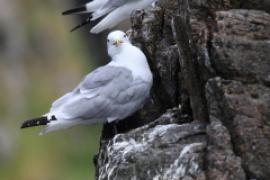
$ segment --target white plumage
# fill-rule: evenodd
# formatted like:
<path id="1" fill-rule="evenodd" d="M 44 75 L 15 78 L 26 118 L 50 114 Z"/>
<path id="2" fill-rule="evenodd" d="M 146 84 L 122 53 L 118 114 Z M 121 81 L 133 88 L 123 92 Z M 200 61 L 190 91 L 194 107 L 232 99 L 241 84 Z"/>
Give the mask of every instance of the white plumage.
<path id="1" fill-rule="evenodd" d="M 71 127 L 78 124 L 88 124 L 110 122 L 123 119 L 129 116 L 141 108 L 149 96 L 152 85 L 152 74 L 151 72 L 145 56 L 141 50 L 131 44 L 126 34 L 121 31 L 114 31 L 108 35 L 108 52 L 112 60 L 106 65 L 98 68 L 86 76 L 84 80 L 72 91 L 63 96 L 54 102 L 49 112 L 42 118 L 27 121 L 23 123 L 22 128 L 24 128 L 39 125 L 47 125 L 49 126 L 42 131 L 42 134 L 61 129 Z"/>
<path id="2" fill-rule="evenodd" d="M 92 28 L 90 32 L 93 33 L 98 33 L 111 28 L 115 26 L 122 21 L 130 17 L 131 13 L 135 10 L 139 9 L 143 9 L 155 2 L 157 0 L 94 0 L 90 2 L 81 7 L 68 10 L 62 13 L 65 15 L 73 14 L 86 13 L 90 13 L 91 17 L 86 20 L 85 22 L 78 26 L 74 28 L 74 30 L 86 24 L 90 23 L 90 21 L 92 21 L 102 17 L 105 16 L 97 25 Z"/>

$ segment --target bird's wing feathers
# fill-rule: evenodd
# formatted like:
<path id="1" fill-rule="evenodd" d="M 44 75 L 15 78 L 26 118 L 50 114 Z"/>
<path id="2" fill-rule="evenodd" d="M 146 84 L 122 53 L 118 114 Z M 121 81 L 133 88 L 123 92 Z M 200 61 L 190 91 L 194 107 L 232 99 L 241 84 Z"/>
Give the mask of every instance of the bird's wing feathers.
<path id="1" fill-rule="evenodd" d="M 120 6 L 130 1 L 135 1 L 133 0 L 109 0 L 111 1 L 106 1 L 108 2 L 104 4 L 101 8 L 115 7 L 113 8 L 115 8 Z"/>
<path id="2" fill-rule="evenodd" d="M 107 29 L 109 29 L 115 26 L 122 21 L 125 20 L 129 13 L 130 15 L 131 11 L 129 10 L 133 8 L 126 8 L 122 6 L 115 9 L 109 14 L 100 21 L 97 25 L 92 28 L 90 32 L 96 34 L 101 32 Z"/>
<path id="3" fill-rule="evenodd" d="M 79 14 L 86 13 L 91 13 L 103 7 L 109 0 L 94 0 L 82 6 L 66 10 L 67 11 L 62 12 L 63 15 Z"/>
<path id="4" fill-rule="evenodd" d="M 104 19 L 91 29 L 91 33 L 98 33 L 105 30 L 105 29 L 109 29 L 115 26 L 123 20 L 127 18 L 135 9 L 139 9 L 144 8 L 152 3 L 156 1 L 157 0 L 93 0 L 85 5 L 85 6 L 68 10 L 64 12 L 63 11 L 63 15 L 86 13 L 90 13 L 91 14 L 88 18 L 88 19 L 84 21 L 79 25 L 72 29 L 71 31 L 73 31 L 87 24 L 90 24 L 90 22 L 107 15 Z"/>
<path id="5" fill-rule="evenodd" d="M 55 106 L 53 106 L 50 113 L 53 114 L 58 118 L 69 119 L 80 118 L 82 119 L 101 118 L 121 119 L 134 112 L 130 111 L 136 110 L 142 105 L 144 100 L 148 95 L 149 85 L 141 80 L 134 80 L 130 71 L 121 67 L 103 66 L 94 71 L 87 76 L 78 87 L 78 90 L 74 91 L 70 94 L 66 95 L 55 102 Z"/>
<path id="6" fill-rule="evenodd" d="M 72 92 L 70 92 L 66 94 L 61 97 L 52 103 L 52 108 L 56 108 L 60 106 L 64 103 L 71 97 L 72 97 Z"/>
<path id="7" fill-rule="evenodd" d="M 92 19 L 90 20 L 95 20 L 111 12 L 117 8 L 122 6 L 127 3 L 135 1 L 138 1 L 136 0 L 108 0 L 101 6 L 97 10 L 96 9 L 92 15 Z"/>
<path id="8" fill-rule="evenodd" d="M 155 1 L 153 0 L 112 0 L 112 2 L 110 1 L 103 6 L 108 7 L 106 6 L 113 8 L 109 14 L 105 17 L 96 25 L 92 28 L 90 32 L 96 34 L 101 32 L 107 29 L 109 29 L 115 26 L 125 19 L 130 16 L 130 15 L 134 9 L 138 9 L 143 8 L 150 2 Z"/>

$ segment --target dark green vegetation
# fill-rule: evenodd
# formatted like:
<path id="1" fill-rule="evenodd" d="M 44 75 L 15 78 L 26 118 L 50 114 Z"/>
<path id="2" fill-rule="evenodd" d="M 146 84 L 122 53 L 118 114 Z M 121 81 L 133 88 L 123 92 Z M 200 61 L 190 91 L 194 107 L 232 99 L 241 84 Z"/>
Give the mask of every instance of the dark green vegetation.
<path id="1" fill-rule="evenodd" d="M 1 90 L 0 97 L 0 179 L 11 180 L 55 180 L 62 179 L 69 180 L 94 178 L 94 167 L 92 161 L 93 156 L 98 150 L 100 129 L 98 126 L 78 127 L 68 130 L 50 134 L 45 136 L 37 136 L 41 128 L 21 130 L 20 125 L 22 121 L 46 113 L 52 101 L 75 87 L 82 77 L 94 68 L 92 61 L 90 52 L 86 45 L 88 37 L 80 37 L 78 33 L 69 33 L 69 29 L 74 22 L 67 22 L 67 20 L 75 20 L 71 18 L 63 18 L 61 15 L 61 9 L 67 8 L 62 5 L 68 6 L 67 1 L 17 0 L 12 1 L 4 0 L 2 6 L 0 6 L 0 76 Z"/>

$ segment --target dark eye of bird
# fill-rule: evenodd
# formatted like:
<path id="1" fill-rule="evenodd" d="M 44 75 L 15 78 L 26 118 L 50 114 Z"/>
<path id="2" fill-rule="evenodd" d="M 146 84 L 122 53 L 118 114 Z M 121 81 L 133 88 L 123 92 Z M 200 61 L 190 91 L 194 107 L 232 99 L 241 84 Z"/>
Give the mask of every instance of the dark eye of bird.
<path id="1" fill-rule="evenodd" d="M 127 38 L 127 35 L 125 33 L 124 38 Z"/>
<path id="2" fill-rule="evenodd" d="M 107 42 L 110 42 L 109 38 L 108 40 L 107 38 Z"/>

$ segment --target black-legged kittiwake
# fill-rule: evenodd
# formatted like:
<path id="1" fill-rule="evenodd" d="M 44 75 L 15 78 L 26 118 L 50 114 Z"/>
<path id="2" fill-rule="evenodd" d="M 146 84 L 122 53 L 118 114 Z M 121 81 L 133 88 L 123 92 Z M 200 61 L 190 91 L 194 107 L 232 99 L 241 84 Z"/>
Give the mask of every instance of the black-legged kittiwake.
<path id="1" fill-rule="evenodd" d="M 145 56 L 141 50 L 131 44 L 127 35 L 121 31 L 114 31 L 109 34 L 107 38 L 108 53 L 112 60 L 107 64 L 96 69 L 85 77 L 85 79 L 72 91 L 53 102 L 49 112 L 42 117 L 26 121 L 22 124 L 21 128 L 43 125 L 49 126 L 40 133 L 43 134 L 60 129 L 71 127 L 78 124 L 89 124 L 111 122 L 121 120 L 131 115 L 142 107 L 149 96 L 152 85 L 152 74 Z"/>
<path id="2" fill-rule="evenodd" d="M 84 22 L 72 29 L 72 31 L 78 28 L 90 23 L 90 22 L 107 15 L 107 16 L 102 19 L 97 25 L 92 28 L 90 32 L 93 33 L 98 33 L 111 28 L 115 26 L 122 21 L 130 17 L 131 13 L 135 10 L 139 9 L 143 9 L 157 1 L 158 0 L 93 0 L 91 1 L 84 5 L 84 6 L 68 10 L 62 13 L 63 15 L 76 14 L 85 13 L 89 13 L 91 14 L 89 18 L 87 18 Z"/>

